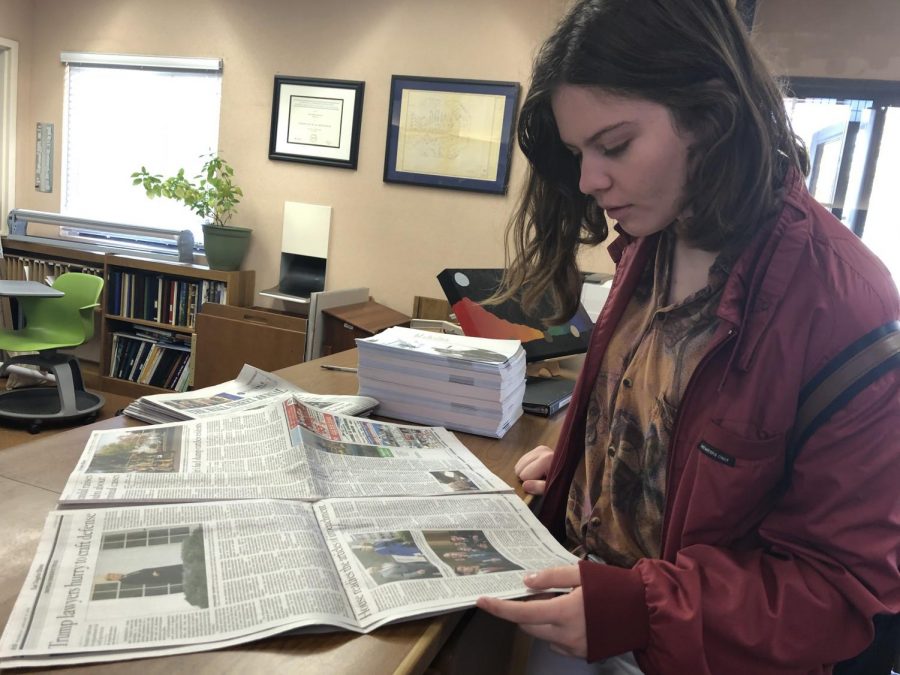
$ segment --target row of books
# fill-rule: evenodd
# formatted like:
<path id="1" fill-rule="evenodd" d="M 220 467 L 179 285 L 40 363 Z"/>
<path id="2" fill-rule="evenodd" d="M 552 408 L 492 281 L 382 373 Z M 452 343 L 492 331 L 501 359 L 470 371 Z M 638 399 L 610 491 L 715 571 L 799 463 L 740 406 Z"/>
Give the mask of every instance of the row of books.
<path id="1" fill-rule="evenodd" d="M 117 332 L 113 334 L 109 373 L 112 377 L 138 383 L 182 392 L 186 391 L 190 382 L 191 356 L 190 337 L 173 334 L 166 336 L 157 335 L 154 331 L 136 329 L 132 332 Z"/>
<path id="2" fill-rule="evenodd" d="M 110 270 L 107 289 L 107 312 L 112 315 L 178 326 L 193 326 L 196 314 L 203 302 L 227 303 L 227 285 L 221 281 L 181 279 L 155 273 L 138 271 Z"/>
<path id="3" fill-rule="evenodd" d="M 526 379 L 526 354 L 518 340 L 500 340 L 430 332 L 401 327 L 393 327 L 372 337 L 357 340 L 359 393 L 379 400 L 378 415 L 493 437 L 502 437 L 521 415 Z"/>

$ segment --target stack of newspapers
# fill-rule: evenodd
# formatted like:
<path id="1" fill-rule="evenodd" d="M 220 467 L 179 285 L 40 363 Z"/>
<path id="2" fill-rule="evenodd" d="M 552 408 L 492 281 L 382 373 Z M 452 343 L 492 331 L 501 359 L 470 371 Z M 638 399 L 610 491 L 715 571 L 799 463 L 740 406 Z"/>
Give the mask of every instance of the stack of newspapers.
<path id="1" fill-rule="evenodd" d="M 188 392 L 148 395 L 133 401 L 123 411 L 125 415 L 153 424 L 157 424 L 205 418 L 259 408 L 273 401 L 291 397 L 319 409 L 348 415 L 361 416 L 367 415 L 378 405 L 378 401 L 368 397 L 341 395 L 324 395 L 307 392 L 276 375 L 245 364 L 235 380 Z"/>
<path id="2" fill-rule="evenodd" d="M 372 337 L 357 340 L 359 394 L 378 399 L 378 415 L 493 437 L 502 437 L 521 415 L 526 375 L 525 353 L 519 341 L 491 339 L 429 332 L 394 326 Z"/>

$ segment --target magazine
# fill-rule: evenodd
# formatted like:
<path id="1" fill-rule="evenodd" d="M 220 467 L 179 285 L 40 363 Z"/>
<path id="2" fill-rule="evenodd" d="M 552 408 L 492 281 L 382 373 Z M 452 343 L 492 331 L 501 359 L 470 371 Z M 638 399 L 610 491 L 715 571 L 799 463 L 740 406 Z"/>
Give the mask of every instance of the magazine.
<path id="1" fill-rule="evenodd" d="M 128 659 L 217 649 L 288 631 L 326 626 L 366 633 L 384 624 L 472 606 L 479 596 L 520 597 L 529 593 L 521 581 L 526 571 L 573 563 L 577 560 L 556 542 L 517 496 L 505 494 L 464 494 L 441 497 L 408 497 L 322 500 L 317 502 L 249 500 L 56 511 L 50 513 L 35 558 L 0 641 L 0 666 L 35 667 Z"/>
<path id="2" fill-rule="evenodd" d="M 304 403 L 295 395 L 288 394 L 261 407 L 223 416 L 159 425 L 93 431 L 82 454 L 59 499 L 62 506 L 80 506 L 116 503 L 154 503 L 266 498 L 316 501 L 328 497 L 373 497 L 478 492 L 509 492 L 513 489 L 486 468 L 453 434 L 443 428 L 395 424 L 327 412 Z"/>
<path id="3" fill-rule="evenodd" d="M 379 400 L 379 415 L 423 424 L 436 425 L 485 436 L 502 437 L 521 416 L 526 377 L 525 354 L 519 340 L 500 340 L 429 332 L 394 326 L 372 337 L 357 340 L 359 393 Z"/>
<path id="4" fill-rule="evenodd" d="M 498 380 L 509 374 L 518 379 L 519 366 L 524 364 L 525 354 L 519 341 L 510 339 L 503 340 L 436 333 L 395 326 L 387 329 L 371 337 L 357 339 L 360 356 L 379 354 L 388 357 L 399 357 L 425 366 L 440 365 L 481 373 L 490 373 Z"/>
<path id="5" fill-rule="evenodd" d="M 270 401 L 283 398 L 289 393 L 309 405 L 328 411 L 357 416 L 366 415 L 378 405 L 378 400 L 365 396 L 341 395 L 323 395 L 307 392 L 276 375 L 245 364 L 236 379 L 228 382 L 188 392 L 148 395 L 135 400 L 124 409 L 124 414 L 139 420 L 155 424 L 203 418 L 260 407 Z"/>

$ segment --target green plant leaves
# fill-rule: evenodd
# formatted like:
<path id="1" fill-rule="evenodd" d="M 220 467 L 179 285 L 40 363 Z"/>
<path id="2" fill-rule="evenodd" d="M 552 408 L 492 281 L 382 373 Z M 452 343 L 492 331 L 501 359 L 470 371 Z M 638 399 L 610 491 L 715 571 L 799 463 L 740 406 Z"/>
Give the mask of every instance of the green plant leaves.
<path id="1" fill-rule="evenodd" d="M 151 175 L 143 165 L 139 171 L 130 174 L 135 186 L 141 185 L 149 198 L 160 197 L 167 198 L 182 202 L 193 212 L 216 226 L 224 226 L 236 211 L 236 206 L 243 196 L 242 189 L 233 183 L 234 170 L 224 159 L 216 155 L 210 155 L 197 176 L 192 180 L 186 179 L 183 167 L 175 175 L 164 179 L 161 175 Z"/>

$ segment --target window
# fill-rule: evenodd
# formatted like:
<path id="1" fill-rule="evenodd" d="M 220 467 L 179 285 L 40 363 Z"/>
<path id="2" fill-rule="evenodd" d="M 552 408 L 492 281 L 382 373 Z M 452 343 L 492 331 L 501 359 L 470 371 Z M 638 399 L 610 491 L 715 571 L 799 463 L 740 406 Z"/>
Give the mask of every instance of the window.
<path id="1" fill-rule="evenodd" d="M 896 282 L 900 283 L 900 229 L 891 204 L 893 186 L 900 184 L 900 83 L 881 81 L 837 80 L 796 77 L 787 84 L 794 97 L 786 99 L 786 107 L 795 131 L 805 142 L 810 154 L 811 167 L 808 183 L 811 194 L 860 237 L 886 264 Z"/>
<path id="2" fill-rule="evenodd" d="M 132 185 L 131 174 L 144 165 L 153 173 L 172 175 L 183 166 L 190 177 L 198 173 L 205 156 L 217 151 L 221 86 L 221 60 L 63 53 L 62 60 L 66 65 L 65 105 L 63 128 L 61 193 L 61 211 L 63 215 L 115 223 L 193 230 L 196 243 L 202 241 L 201 219 L 173 200 L 147 198 L 142 188 Z"/>

